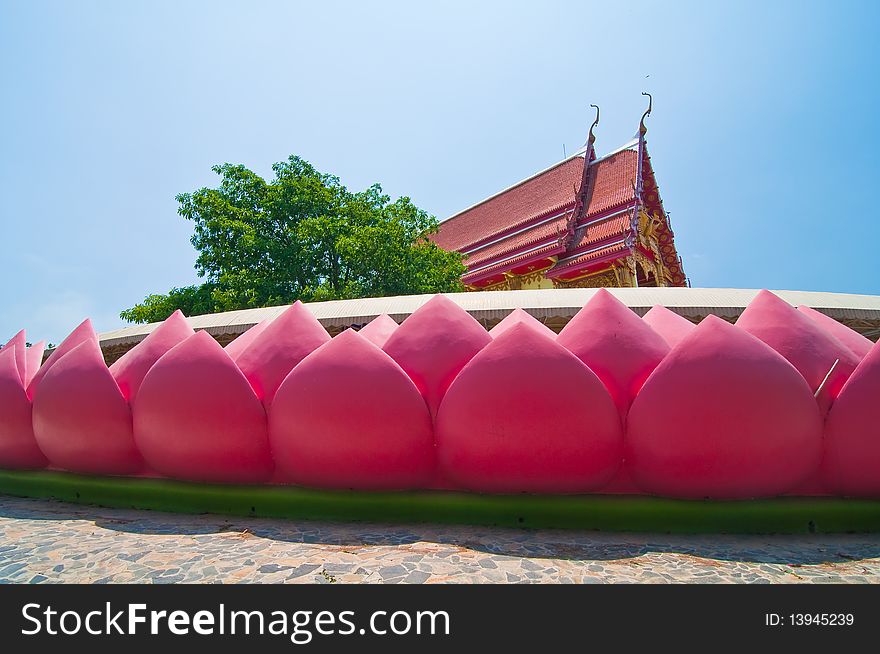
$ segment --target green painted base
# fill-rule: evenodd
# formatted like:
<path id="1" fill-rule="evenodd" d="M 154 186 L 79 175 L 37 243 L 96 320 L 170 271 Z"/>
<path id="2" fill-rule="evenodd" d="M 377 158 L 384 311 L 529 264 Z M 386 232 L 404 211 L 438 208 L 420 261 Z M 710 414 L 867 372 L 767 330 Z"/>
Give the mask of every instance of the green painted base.
<path id="1" fill-rule="evenodd" d="M 408 523 L 424 522 L 534 528 L 565 528 L 598 530 L 685 533 L 803 533 L 880 532 L 880 501 L 827 498 L 787 498 L 729 502 L 677 500 L 641 496 L 609 495 L 554 496 L 516 495 L 498 496 L 436 491 L 406 492 L 366 492 L 313 490 L 296 487 L 213 485 L 154 479 L 89 476 L 58 472 L 24 472 L 0 471 L 0 494 L 51 499 L 110 507 L 145 509 L 187 513 L 210 513 L 277 518 Z"/>

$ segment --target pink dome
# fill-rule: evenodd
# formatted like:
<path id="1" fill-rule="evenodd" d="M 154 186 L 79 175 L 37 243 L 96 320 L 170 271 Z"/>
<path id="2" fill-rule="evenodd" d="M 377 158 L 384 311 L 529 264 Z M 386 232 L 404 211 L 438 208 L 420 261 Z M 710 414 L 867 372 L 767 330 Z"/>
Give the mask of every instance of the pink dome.
<path id="1" fill-rule="evenodd" d="M 27 397 L 16 363 L 16 346 L 7 346 L 0 350 L 0 467 L 15 469 L 41 468 L 46 466 L 47 460 L 39 448 L 33 433 L 31 404 Z"/>
<path id="2" fill-rule="evenodd" d="M 521 323 L 525 323 L 533 327 L 539 332 L 552 339 L 556 338 L 555 332 L 527 312 L 520 308 L 516 308 L 489 331 L 489 335 L 493 338 L 496 338 L 515 325 Z"/>
<path id="3" fill-rule="evenodd" d="M 13 352 L 13 357 L 16 369 L 20 379 L 24 384 L 28 375 L 27 366 L 27 351 L 25 330 L 20 330 L 17 334 L 10 339 L 3 347 L 0 352 L 7 351 Z"/>
<path id="4" fill-rule="evenodd" d="M 486 330 L 464 310 L 445 296 L 436 295 L 410 315 L 388 340 L 383 349 L 394 359 L 409 376 L 425 399 L 432 416 L 436 416 L 441 400 L 455 377 L 468 361 L 492 340 Z"/>
<path id="5" fill-rule="evenodd" d="M 871 351 L 861 362 L 847 382 L 833 405 L 826 421 L 825 452 L 823 463 L 823 476 L 829 489 L 836 493 L 853 496 L 880 497 L 880 345 L 874 344 Z"/>
<path id="6" fill-rule="evenodd" d="M 663 338 L 630 309 L 604 289 L 600 289 L 585 306 L 567 324 L 557 337 L 556 342 L 570 351 L 591 369 L 606 386 L 621 415 L 625 414 L 631 402 L 649 375 L 669 351 L 669 347 Z"/>
<path id="7" fill-rule="evenodd" d="M 199 331 L 174 347 L 159 359 L 144 378 L 133 405 L 135 441 L 148 464 L 157 471 L 170 477 L 200 481 L 247 483 L 266 481 L 270 478 L 273 468 L 268 442 L 265 411 L 243 374 L 219 344 L 207 332 Z"/>
<path id="8" fill-rule="evenodd" d="M 518 492 L 575 493 L 597 490 L 610 480 L 618 469 L 622 456 L 622 435 L 619 415 L 606 389 L 596 375 L 571 353 L 528 323 L 520 323 L 511 327 L 485 347 L 464 367 L 450 387 L 437 415 L 436 433 L 439 465 L 444 476 L 459 487 L 480 492 L 514 493 Z"/>
<path id="9" fill-rule="evenodd" d="M 269 410 L 269 427 L 272 450 L 278 469 L 278 479 L 308 486 L 335 488 L 374 489 L 406 489 L 427 487 L 434 478 L 434 448 L 430 414 L 415 385 L 389 356 L 352 330 L 347 330 L 305 358 L 283 381 Z"/>
<path id="10" fill-rule="evenodd" d="M 46 341 L 40 341 L 27 348 L 26 357 L 26 376 L 24 381 L 25 388 L 28 387 L 42 364 L 42 360 L 45 349 Z"/>
<path id="11" fill-rule="evenodd" d="M 236 363 L 251 385 L 258 398 L 262 400 L 266 406 L 270 404 L 281 383 L 290 371 L 308 354 L 330 340 L 330 336 L 314 316 L 301 302 L 297 301 L 265 327 L 237 357 Z"/>
<path id="12" fill-rule="evenodd" d="M 33 420 L 34 432 L 38 445 L 53 466 L 80 473 L 125 475 L 139 472 L 144 465 L 133 440 L 130 408 L 105 364 L 96 339 L 87 338 L 54 362 L 42 379 L 33 402 Z"/>
<path id="13" fill-rule="evenodd" d="M 670 347 L 674 347 L 689 334 L 695 328 L 695 324 L 678 314 L 660 305 L 654 305 L 642 318 L 654 331 L 663 337 Z"/>
<path id="14" fill-rule="evenodd" d="M 87 318 L 79 325 L 56 347 L 48 358 L 36 372 L 27 387 L 27 393 L 29 398 L 33 400 L 37 389 L 42 379 L 53 366 L 66 354 L 79 345 L 86 341 L 91 342 L 100 350 L 97 337 L 92 326 L 91 321 Z"/>
<path id="15" fill-rule="evenodd" d="M 840 360 L 824 387 L 830 398 L 836 397 L 844 383 L 858 363 L 858 359 L 846 346 L 804 314 L 771 292 L 762 289 L 756 296 L 737 320 L 736 325 L 766 343 L 793 364 L 806 380 L 812 391 L 816 391 L 822 384 L 835 362 Z"/>
<path id="16" fill-rule="evenodd" d="M 235 361 L 242 352 L 268 327 L 272 320 L 270 317 L 252 326 L 229 343 L 224 348 L 228 355 Z"/>
<path id="17" fill-rule="evenodd" d="M 381 314 L 374 319 L 358 331 L 359 335 L 381 348 L 382 348 L 393 333 L 398 329 L 398 323 L 386 314 Z"/>
<path id="18" fill-rule="evenodd" d="M 130 401 L 134 398 L 146 374 L 159 358 L 176 345 L 191 336 L 194 332 L 179 309 L 157 327 L 142 341 L 111 365 L 109 369 L 125 398 Z"/>
<path id="19" fill-rule="evenodd" d="M 809 307 L 801 305 L 797 307 L 797 309 L 838 340 L 855 354 L 859 359 L 863 359 L 871 349 L 873 344 L 870 340 L 857 332 L 827 315 Z"/>
<path id="20" fill-rule="evenodd" d="M 673 349 L 651 375 L 635 399 L 628 414 L 625 459 L 636 483 L 648 493 L 688 498 L 744 498 L 779 495 L 795 487 L 817 469 L 821 454 L 822 423 L 818 407 L 807 384 L 792 365 L 760 340 L 714 316 L 709 316 L 686 338 Z"/>

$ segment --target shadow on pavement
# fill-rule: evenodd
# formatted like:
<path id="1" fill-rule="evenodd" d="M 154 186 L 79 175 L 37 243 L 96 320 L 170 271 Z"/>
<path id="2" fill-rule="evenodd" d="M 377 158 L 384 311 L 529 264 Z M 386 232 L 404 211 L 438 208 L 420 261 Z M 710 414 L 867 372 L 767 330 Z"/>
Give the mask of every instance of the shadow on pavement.
<path id="1" fill-rule="evenodd" d="M 715 534 L 686 535 L 623 533 L 558 530 L 538 530 L 430 524 L 399 525 L 395 524 L 295 521 L 276 519 L 230 517 L 218 515 L 188 515 L 129 509 L 114 509 L 52 501 L 0 496 L 0 518 L 31 520 L 88 521 L 100 528 L 138 535 L 185 535 L 197 538 L 224 534 L 286 542 L 354 548 L 409 545 L 420 542 L 435 543 L 502 556 L 583 561 L 609 561 L 635 558 L 648 553 L 671 553 L 718 561 L 781 564 L 797 566 L 865 560 L 880 557 L 880 535 L 870 534 L 735 535 Z"/>

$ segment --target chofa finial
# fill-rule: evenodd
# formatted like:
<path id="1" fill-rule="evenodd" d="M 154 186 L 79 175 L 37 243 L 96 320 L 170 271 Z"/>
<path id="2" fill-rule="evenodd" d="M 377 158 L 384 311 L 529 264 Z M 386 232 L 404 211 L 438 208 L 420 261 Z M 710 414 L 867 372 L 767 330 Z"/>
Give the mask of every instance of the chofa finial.
<path id="1" fill-rule="evenodd" d="M 590 146 L 594 143 L 596 138 L 593 131 L 595 127 L 599 124 L 600 110 L 598 105 L 592 104 L 589 106 L 596 109 L 596 117 L 591 126 L 589 130 L 588 143 Z"/>
<path id="2" fill-rule="evenodd" d="M 652 95 L 647 92 L 642 92 L 642 96 L 647 96 L 649 99 L 649 104 L 648 108 L 642 116 L 639 129 L 639 133 L 642 137 L 646 134 L 647 130 L 645 123 L 645 119 L 651 114 L 652 108 Z"/>

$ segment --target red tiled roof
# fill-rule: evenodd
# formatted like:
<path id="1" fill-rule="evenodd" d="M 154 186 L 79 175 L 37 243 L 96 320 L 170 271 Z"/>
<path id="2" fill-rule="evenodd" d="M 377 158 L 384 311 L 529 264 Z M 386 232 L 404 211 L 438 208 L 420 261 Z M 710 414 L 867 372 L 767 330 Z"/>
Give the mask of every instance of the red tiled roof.
<path id="1" fill-rule="evenodd" d="M 522 254 L 511 259 L 507 259 L 482 269 L 473 273 L 467 273 L 461 278 L 466 284 L 486 277 L 496 272 L 507 270 L 512 267 L 524 264 L 533 260 L 545 258 L 559 254 L 565 248 L 556 242 L 554 242 L 532 252 Z"/>
<path id="2" fill-rule="evenodd" d="M 566 232 L 566 222 L 570 216 L 570 212 L 560 217 L 527 229 L 522 232 L 472 252 L 464 261 L 470 270 L 484 263 L 513 252 L 539 244 L 558 237 Z"/>
<path id="3" fill-rule="evenodd" d="M 622 213 L 588 224 L 577 229 L 569 247 L 569 251 L 586 246 L 593 245 L 614 237 L 621 237 L 629 231 L 632 211 Z"/>
<path id="4" fill-rule="evenodd" d="M 593 164 L 594 168 L 591 172 L 593 186 L 586 215 L 593 216 L 634 201 L 635 197 L 634 188 L 638 170 L 638 152 L 628 149 L 614 154 Z"/>
<path id="5" fill-rule="evenodd" d="M 563 210 L 573 205 L 575 201 L 575 190 L 580 184 L 583 171 L 584 157 L 576 156 L 493 197 L 441 223 L 439 231 L 433 238 L 437 245 L 447 250 L 461 251 L 470 246 L 541 217 Z"/>
<path id="6" fill-rule="evenodd" d="M 462 251 L 543 217 L 557 213 L 573 206 L 575 202 L 575 189 L 580 186 L 584 161 L 583 157 L 577 155 L 443 222 L 433 240 L 444 249 Z M 586 213 L 587 217 L 596 215 L 633 201 L 638 155 L 634 150 L 623 150 L 593 163 L 590 177 L 591 190 L 589 203 Z M 499 251 L 513 251 L 517 246 L 536 242 L 516 235 L 509 246 L 500 246 Z M 482 252 L 474 254 L 482 260 L 487 258 Z M 468 263 L 472 268 L 474 263 L 469 259 Z"/>
<path id="7" fill-rule="evenodd" d="M 573 234 L 568 231 L 583 177 L 584 157 L 578 154 L 454 216 L 441 224 L 433 239 L 440 247 L 465 253 L 468 271 L 462 278 L 467 284 L 499 278 L 499 273 L 522 267 L 558 255 L 561 260 L 545 274 L 549 277 L 572 275 L 623 255 L 627 249 L 624 240 L 631 228 L 631 209 L 634 205 L 639 152 L 630 145 L 592 163 L 587 178 L 588 188 L 582 190 L 588 206 L 579 212 Z M 673 285 L 686 285 L 670 227 L 664 222 L 658 234 L 664 264 L 671 273 Z M 645 151 L 642 199 L 650 213 L 658 211 L 665 216 L 659 197 L 649 158 Z"/>

